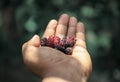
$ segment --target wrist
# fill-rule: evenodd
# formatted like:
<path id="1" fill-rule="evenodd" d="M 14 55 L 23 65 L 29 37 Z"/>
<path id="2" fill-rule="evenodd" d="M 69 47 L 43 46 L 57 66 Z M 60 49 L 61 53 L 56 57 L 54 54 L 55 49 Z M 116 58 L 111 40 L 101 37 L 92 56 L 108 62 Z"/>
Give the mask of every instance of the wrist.
<path id="1" fill-rule="evenodd" d="M 69 81 L 68 81 L 62 78 L 54 77 L 48 77 L 46 78 L 45 78 L 41 81 L 44 82 L 71 82 Z"/>
<path id="2" fill-rule="evenodd" d="M 42 82 L 73 82 L 73 81 L 70 81 L 62 78 L 58 78 L 58 77 L 47 77 L 47 78 L 45 78 L 42 80 Z M 88 82 L 86 80 L 82 80 L 82 81 L 76 81 L 76 82 Z M 75 81 L 74 82 L 75 82 Z"/>
<path id="3" fill-rule="evenodd" d="M 54 72 L 50 73 L 50 72 L 47 74 L 42 78 L 42 82 L 87 82 L 87 80 L 84 76 L 83 78 L 80 74 L 74 72 L 73 74 L 71 71 L 68 73 L 66 71 L 62 72 L 58 71 L 56 73 Z"/>

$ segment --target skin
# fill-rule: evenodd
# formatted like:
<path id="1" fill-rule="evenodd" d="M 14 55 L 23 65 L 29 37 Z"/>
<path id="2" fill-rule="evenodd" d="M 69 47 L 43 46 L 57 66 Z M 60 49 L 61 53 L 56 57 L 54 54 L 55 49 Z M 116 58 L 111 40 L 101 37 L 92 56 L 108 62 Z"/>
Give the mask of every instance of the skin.
<path id="1" fill-rule="evenodd" d="M 60 51 L 57 50 L 52 48 L 46 47 L 41 47 L 40 44 L 40 38 L 38 35 L 32 36 L 34 37 L 27 42 L 23 44 L 22 48 L 23 58 L 24 62 L 30 71 L 31 71 L 37 76 L 42 79 L 42 82 L 87 82 L 87 81 L 92 70 L 92 64 L 90 56 L 87 50 L 85 39 L 85 31 L 84 24 L 80 22 L 79 23 L 75 17 L 70 17 L 66 14 L 62 14 L 59 19 L 58 21 L 54 20 L 52 20 L 49 22 L 43 35 L 43 37 L 48 37 L 51 35 L 59 36 L 60 38 L 67 37 L 72 37 L 76 38 L 76 42 L 74 46 L 73 47 L 73 51 L 71 55 L 66 55 Z"/>

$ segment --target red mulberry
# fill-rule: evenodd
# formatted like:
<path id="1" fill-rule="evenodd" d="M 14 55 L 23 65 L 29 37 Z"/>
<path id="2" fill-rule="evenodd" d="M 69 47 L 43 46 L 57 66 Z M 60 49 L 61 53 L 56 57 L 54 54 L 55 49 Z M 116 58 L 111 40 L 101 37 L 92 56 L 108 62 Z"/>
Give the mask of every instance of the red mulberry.
<path id="1" fill-rule="evenodd" d="M 54 39 L 54 46 L 58 45 L 60 41 L 60 38 L 57 36 L 55 36 Z"/>
<path id="2" fill-rule="evenodd" d="M 54 47 L 54 35 L 50 35 L 52 36 L 49 36 L 47 42 L 47 46 L 52 47 Z"/>

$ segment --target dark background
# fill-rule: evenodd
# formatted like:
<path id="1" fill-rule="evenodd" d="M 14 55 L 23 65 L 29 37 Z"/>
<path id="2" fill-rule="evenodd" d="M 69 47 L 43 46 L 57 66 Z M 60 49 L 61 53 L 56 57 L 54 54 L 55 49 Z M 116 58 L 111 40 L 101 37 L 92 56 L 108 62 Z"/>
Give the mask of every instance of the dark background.
<path id="1" fill-rule="evenodd" d="M 120 82 L 120 0 L 0 0 L 0 82 L 39 82 L 38 78 L 32 75 L 32 73 L 27 70 L 23 63 L 21 52 L 21 48 L 22 44 L 31 38 L 34 34 L 38 34 L 41 36 L 44 31 L 47 24 L 51 19 L 58 19 L 58 18 L 62 13 L 66 13 L 70 15 L 70 16 L 74 16 L 78 18 L 78 20 L 83 22 L 84 23 L 86 28 L 87 44 L 89 52 L 90 52 L 93 63 L 93 72 L 90 78 L 89 82 Z"/>

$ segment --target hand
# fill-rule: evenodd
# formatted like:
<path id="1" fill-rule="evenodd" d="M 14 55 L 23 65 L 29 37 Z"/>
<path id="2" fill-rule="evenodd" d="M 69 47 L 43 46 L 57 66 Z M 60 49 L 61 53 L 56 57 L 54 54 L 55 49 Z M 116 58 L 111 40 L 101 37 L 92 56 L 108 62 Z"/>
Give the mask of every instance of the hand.
<path id="1" fill-rule="evenodd" d="M 49 80 L 48 82 L 50 82 L 50 78 L 55 79 L 55 78 L 64 80 L 66 82 L 86 82 L 90 74 L 92 69 L 92 65 L 90 56 L 86 48 L 85 35 L 84 27 L 83 23 L 79 22 L 76 21 L 78 20 L 74 17 L 70 17 L 66 14 L 63 14 L 59 19 L 58 23 L 56 20 L 51 20 L 48 25 L 44 33 L 43 37 L 48 37 L 51 35 L 59 36 L 60 38 L 67 37 L 74 37 L 76 38 L 76 42 L 73 48 L 73 50 L 72 55 L 66 55 L 60 51 L 57 50 L 49 47 L 41 47 L 40 44 L 40 39 L 38 35 L 35 35 L 32 39 L 25 43 L 24 43 L 22 48 L 23 58 L 24 62 L 29 69 L 35 74 L 39 77 L 41 77 L 42 78 L 44 82 L 47 82 L 46 80 L 49 78 Z M 58 82 L 60 81 L 55 81 Z"/>

